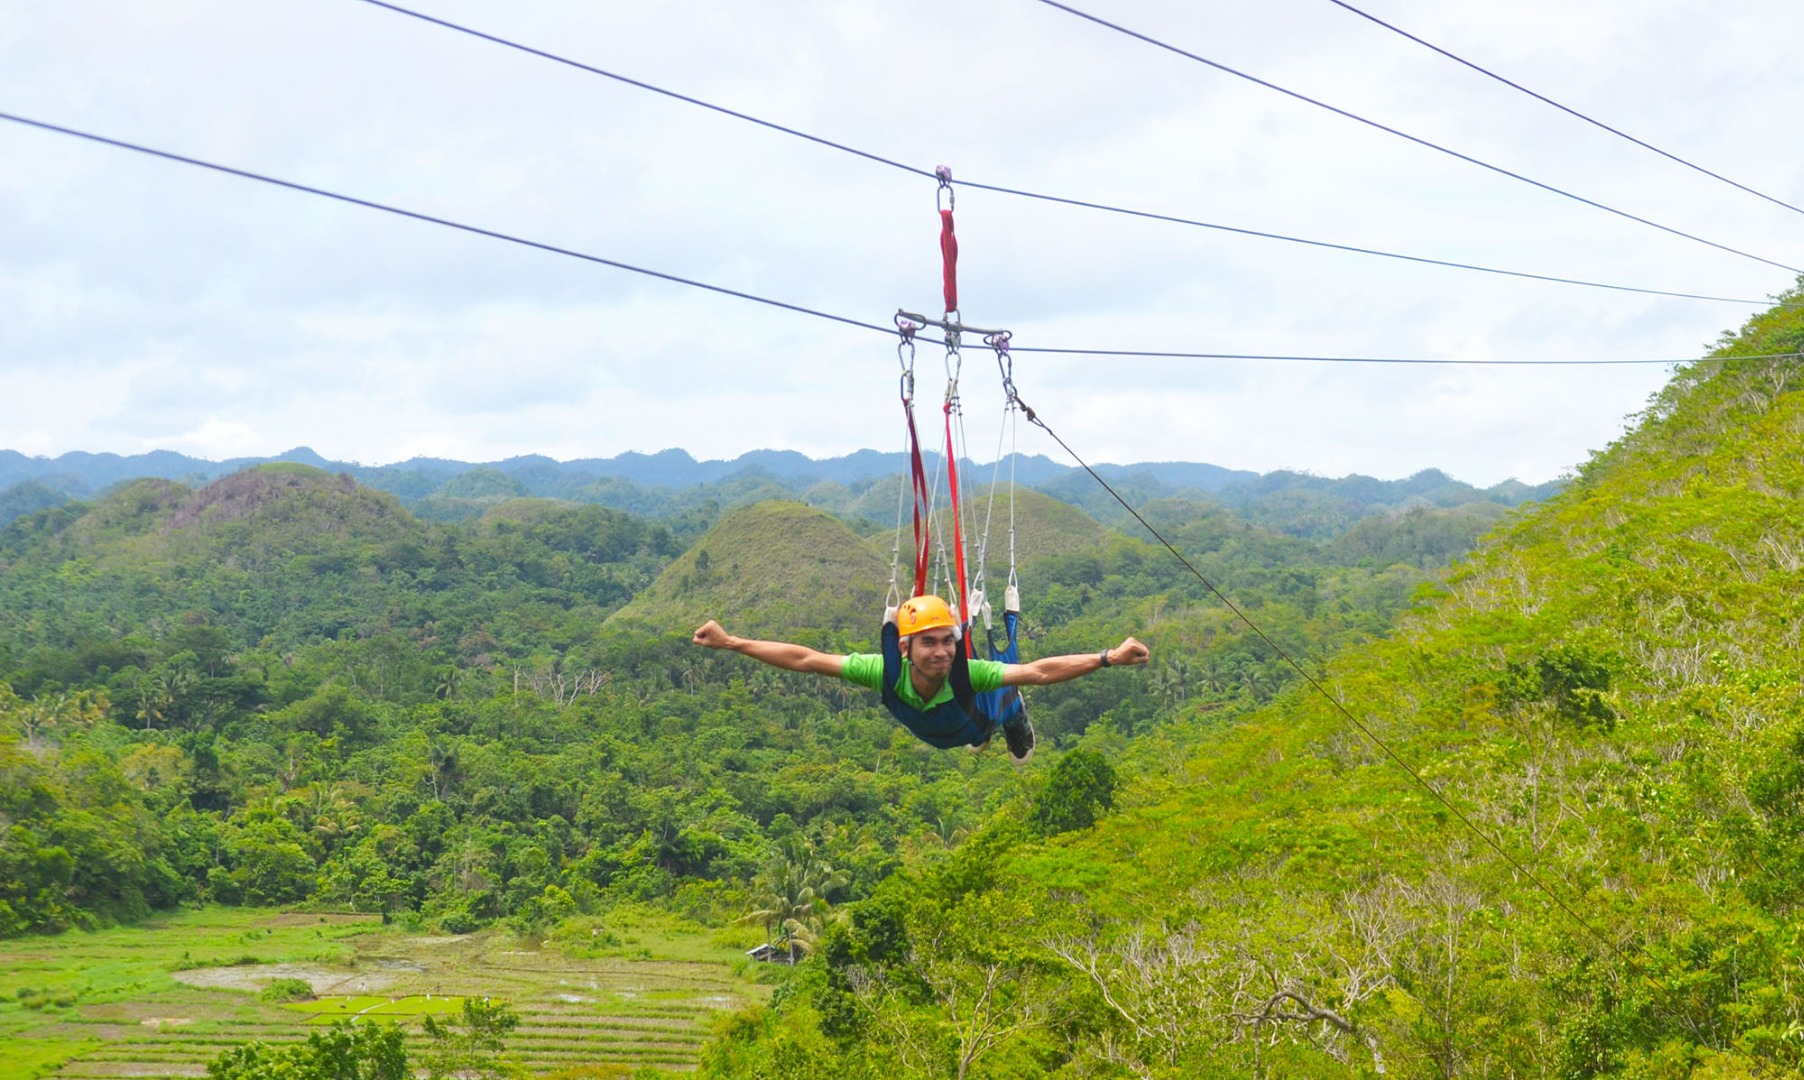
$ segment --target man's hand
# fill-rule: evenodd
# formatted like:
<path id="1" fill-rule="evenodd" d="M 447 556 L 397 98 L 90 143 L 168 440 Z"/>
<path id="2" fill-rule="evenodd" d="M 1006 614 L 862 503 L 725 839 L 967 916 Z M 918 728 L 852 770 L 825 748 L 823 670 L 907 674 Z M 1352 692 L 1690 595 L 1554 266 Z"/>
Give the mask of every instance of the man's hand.
<path id="1" fill-rule="evenodd" d="M 730 647 L 733 639 L 715 620 L 709 620 L 696 631 L 692 639 L 695 644 L 714 649 L 724 649 Z"/>
<path id="2" fill-rule="evenodd" d="M 1146 646 L 1130 636 L 1119 645 L 1109 651 L 1109 659 L 1111 666 L 1136 665 L 1147 663 L 1151 654 Z"/>

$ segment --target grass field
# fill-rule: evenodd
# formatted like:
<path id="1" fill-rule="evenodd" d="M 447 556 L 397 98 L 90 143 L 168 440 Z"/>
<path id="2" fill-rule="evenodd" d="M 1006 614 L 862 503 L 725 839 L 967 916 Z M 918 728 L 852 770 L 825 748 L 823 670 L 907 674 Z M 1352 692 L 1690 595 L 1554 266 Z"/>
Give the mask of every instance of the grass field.
<path id="1" fill-rule="evenodd" d="M 763 997 L 767 989 L 733 973 L 740 944 L 651 913 L 610 916 L 600 939 L 620 944 L 607 949 L 532 942 L 498 932 L 453 937 L 410 934 L 366 917 L 214 908 L 172 916 L 141 927 L 0 942 L 0 1060 L 6 1080 L 197 1077 L 223 1048 L 246 1041 L 287 1042 L 305 1038 L 310 1026 L 354 1015 L 403 1025 L 415 1041 L 421 1015 L 455 1012 L 466 995 L 508 1000 L 522 1017 L 508 1050 L 535 1072 L 614 1063 L 654 1072 L 691 1069 L 715 1016 Z M 302 979 L 313 986 L 317 1000 L 284 1004 L 259 1002 L 256 992 L 276 978 Z"/>
<path id="2" fill-rule="evenodd" d="M 329 1025 L 343 1019 L 358 1018 L 391 1019 L 432 1015 L 437 1016 L 459 1013 L 466 998 L 454 996 L 433 996 L 429 994 L 398 997 L 375 996 L 331 997 L 286 1004 L 284 1008 L 306 1014 L 305 1023 L 312 1025 Z"/>

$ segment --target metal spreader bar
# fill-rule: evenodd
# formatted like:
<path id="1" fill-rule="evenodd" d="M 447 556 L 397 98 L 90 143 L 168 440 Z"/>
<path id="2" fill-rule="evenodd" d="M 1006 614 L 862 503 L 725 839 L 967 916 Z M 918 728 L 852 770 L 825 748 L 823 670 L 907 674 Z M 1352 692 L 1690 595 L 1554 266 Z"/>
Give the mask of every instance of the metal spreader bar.
<path id="1" fill-rule="evenodd" d="M 999 329 L 995 330 L 972 327 L 955 320 L 940 318 L 933 318 L 899 309 L 896 315 L 900 318 L 911 321 L 923 327 L 935 327 L 947 332 L 984 336 L 1005 335 L 1007 331 Z"/>

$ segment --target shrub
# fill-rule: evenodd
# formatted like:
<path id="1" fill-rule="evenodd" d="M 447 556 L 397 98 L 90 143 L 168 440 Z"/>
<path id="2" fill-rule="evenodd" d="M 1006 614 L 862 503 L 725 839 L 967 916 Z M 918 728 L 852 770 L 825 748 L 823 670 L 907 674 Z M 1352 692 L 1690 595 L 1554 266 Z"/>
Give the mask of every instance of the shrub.
<path id="1" fill-rule="evenodd" d="M 311 985 L 304 980 L 296 978 L 278 978 L 269 983 L 256 995 L 259 1001 L 278 1003 L 301 1000 L 312 1000 L 315 996 Z"/>

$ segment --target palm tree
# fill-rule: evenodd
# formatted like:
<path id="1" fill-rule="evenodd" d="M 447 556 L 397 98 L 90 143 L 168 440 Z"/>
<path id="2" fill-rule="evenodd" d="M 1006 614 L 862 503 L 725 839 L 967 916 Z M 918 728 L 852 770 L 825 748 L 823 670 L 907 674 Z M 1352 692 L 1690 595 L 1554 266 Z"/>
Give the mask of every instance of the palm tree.
<path id="1" fill-rule="evenodd" d="M 792 961 L 800 955 L 812 951 L 830 908 L 827 896 L 849 883 L 845 875 L 817 858 L 810 844 L 791 842 L 780 848 L 754 879 L 752 885 L 753 910 L 740 917 L 738 924 L 759 924 L 765 927 L 768 942 L 774 937 L 789 950 Z"/>
<path id="2" fill-rule="evenodd" d="M 939 813 L 930 823 L 930 835 L 936 837 L 944 847 L 953 848 L 969 835 L 969 829 L 955 819 Z"/>
<path id="3" fill-rule="evenodd" d="M 307 792 L 308 800 L 305 810 L 307 830 L 327 846 L 358 828 L 355 819 L 355 806 L 336 784 L 322 781 L 311 785 Z"/>

